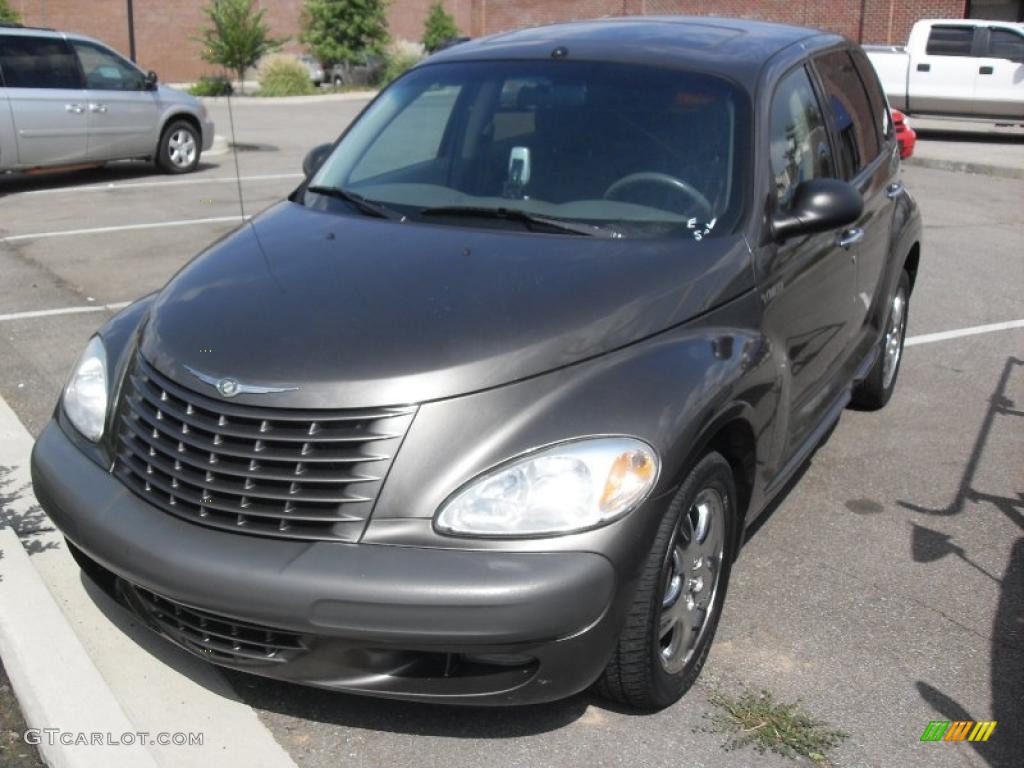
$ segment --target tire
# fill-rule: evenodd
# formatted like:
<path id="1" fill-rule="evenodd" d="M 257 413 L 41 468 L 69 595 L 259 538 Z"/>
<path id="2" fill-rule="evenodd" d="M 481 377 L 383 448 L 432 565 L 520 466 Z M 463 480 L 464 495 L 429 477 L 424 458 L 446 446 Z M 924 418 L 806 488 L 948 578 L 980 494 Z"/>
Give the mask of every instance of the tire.
<path id="1" fill-rule="evenodd" d="M 735 483 L 730 465 L 719 453 L 706 454 L 690 471 L 664 515 L 640 577 L 627 618 L 608 665 L 595 686 L 600 695 L 640 710 L 660 710 L 678 701 L 694 683 L 704 665 L 720 618 L 736 544 L 735 527 L 737 523 Z M 674 615 L 673 607 L 692 620 L 700 612 L 701 624 L 688 631 L 678 623 L 665 634 L 662 625 Z M 720 500 L 720 510 L 703 517 L 699 505 L 712 506 Z M 694 568 L 696 559 L 709 560 L 703 546 L 714 552 L 715 565 L 705 562 Z M 701 533 L 699 520 L 710 520 Z M 687 548 L 680 557 L 680 547 Z"/>
<path id="2" fill-rule="evenodd" d="M 852 407 L 861 410 L 877 410 L 883 408 L 888 402 L 894 390 L 899 371 L 905 338 L 907 320 L 909 312 L 910 280 L 907 271 L 902 271 L 896 288 L 890 300 L 882 335 L 879 341 L 879 355 L 865 379 L 854 387 L 851 400 Z"/>
<path id="3" fill-rule="evenodd" d="M 202 141 L 198 130 L 190 122 L 183 120 L 177 120 L 168 124 L 162 133 L 157 150 L 157 164 L 165 173 L 176 174 L 192 172 L 198 165 L 202 149 Z"/>

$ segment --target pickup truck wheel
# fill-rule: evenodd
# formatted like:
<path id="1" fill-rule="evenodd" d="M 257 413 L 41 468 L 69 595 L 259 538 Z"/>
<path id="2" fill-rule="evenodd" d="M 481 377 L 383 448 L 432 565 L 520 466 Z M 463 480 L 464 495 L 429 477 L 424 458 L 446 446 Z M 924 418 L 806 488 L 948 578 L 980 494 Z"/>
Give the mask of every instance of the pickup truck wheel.
<path id="1" fill-rule="evenodd" d="M 688 474 L 661 522 L 612 657 L 596 687 L 601 695 L 638 709 L 651 710 L 662 709 L 677 701 L 694 683 L 704 664 L 719 620 L 735 546 L 735 485 L 730 465 L 719 453 L 708 453 Z"/>
<path id="2" fill-rule="evenodd" d="M 165 128 L 161 136 L 157 154 L 157 164 L 166 173 L 178 174 L 194 171 L 199 161 L 202 143 L 198 131 L 191 123 L 179 120 L 171 123 Z"/>
<path id="3" fill-rule="evenodd" d="M 878 410 L 886 405 L 893 392 L 901 363 L 909 308 L 910 280 L 907 272 L 903 271 L 889 305 L 878 356 L 866 378 L 855 387 L 851 401 L 853 407 L 863 410 Z"/>

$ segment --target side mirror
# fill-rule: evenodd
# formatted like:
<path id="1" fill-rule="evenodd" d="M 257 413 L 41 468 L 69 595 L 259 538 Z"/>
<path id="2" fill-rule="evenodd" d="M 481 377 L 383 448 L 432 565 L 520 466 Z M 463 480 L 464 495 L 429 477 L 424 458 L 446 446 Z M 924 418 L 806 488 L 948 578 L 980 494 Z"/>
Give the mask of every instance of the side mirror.
<path id="1" fill-rule="evenodd" d="M 803 182 L 797 187 L 789 210 L 775 213 L 771 221 L 773 239 L 780 242 L 793 237 L 829 231 L 852 223 L 859 219 L 863 211 L 863 199 L 859 191 L 847 182 L 835 179 L 818 178 Z"/>
<path id="2" fill-rule="evenodd" d="M 150 70 L 145 74 L 144 82 L 146 90 L 156 90 L 158 82 L 158 76 L 154 71 Z"/>
<path id="3" fill-rule="evenodd" d="M 320 167 L 329 155 L 333 148 L 333 144 L 324 144 L 316 147 L 309 151 L 302 161 L 302 169 L 306 178 L 310 178 Z"/>

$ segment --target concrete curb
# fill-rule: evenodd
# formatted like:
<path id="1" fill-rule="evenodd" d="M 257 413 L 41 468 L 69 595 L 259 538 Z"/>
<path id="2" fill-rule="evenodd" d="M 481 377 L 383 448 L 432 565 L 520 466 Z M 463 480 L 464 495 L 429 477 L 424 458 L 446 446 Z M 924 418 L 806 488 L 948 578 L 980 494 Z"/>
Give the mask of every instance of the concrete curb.
<path id="1" fill-rule="evenodd" d="M 203 152 L 203 156 L 213 156 L 222 155 L 228 153 L 230 148 L 229 142 L 226 136 L 218 134 L 215 134 L 213 143 L 210 149 Z"/>
<path id="2" fill-rule="evenodd" d="M 377 95 L 378 90 L 368 90 L 339 93 L 328 93 L 320 95 L 281 97 L 237 96 L 232 97 L 233 106 L 274 106 L 354 101 L 369 100 Z M 206 106 L 221 106 L 227 104 L 227 97 L 199 97 Z"/>
<path id="3" fill-rule="evenodd" d="M 952 160 L 940 158 L 922 157 L 915 155 L 902 162 L 911 166 L 956 172 L 993 176 L 1014 179 L 1024 179 L 1024 168 L 1020 167 L 1004 166 L 975 162 Z"/>
<path id="4" fill-rule="evenodd" d="M 132 734 L 136 731 L 84 649 L 34 567 L 15 532 L 7 526 L 0 528 L 0 654 L 27 723 L 34 728 L 59 728 L 63 733 L 108 734 L 119 742 L 123 734 Z M 156 763 L 146 748 L 137 744 L 65 745 L 58 737 L 52 744 L 44 737 L 38 747 L 45 762 L 52 768 L 77 768 L 91 766 L 117 768 L 156 768 Z"/>

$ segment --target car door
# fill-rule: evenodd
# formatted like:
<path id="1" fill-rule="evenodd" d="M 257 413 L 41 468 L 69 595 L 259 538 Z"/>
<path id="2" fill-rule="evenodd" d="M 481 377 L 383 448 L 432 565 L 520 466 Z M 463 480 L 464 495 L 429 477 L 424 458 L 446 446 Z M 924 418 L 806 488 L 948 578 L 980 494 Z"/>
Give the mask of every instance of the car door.
<path id="1" fill-rule="evenodd" d="M 980 116 L 1000 118 L 1018 121 L 1024 119 L 1024 33 L 1013 28 L 992 26 L 982 31 L 981 56 L 978 61 L 974 99 L 974 113 Z"/>
<path id="2" fill-rule="evenodd" d="M 90 41 L 72 40 L 72 45 L 79 59 L 85 80 L 89 127 L 89 160 L 106 160 L 151 155 L 156 148 L 159 111 L 156 91 L 147 89 L 144 74 L 133 65 L 108 48 Z"/>
<path id="3" fill-rule="evenodd" d="M 934 24 L 930 30 L 923 55 L 913 51 L 908 81 L 908 103 L 911 112 L 940 113 L 968 115 L 972 112 L 977 65 L 973 51 L 975 32 L 975 26 L 962 24 Z"/>
<path id="4" fill-rule="evenodd" d="M 836 245 L 839 232 L 827 232 L 766 244 L 758 254 L 758 275 L 764 308 L 765 333 L 785 350 L 786 364 L 782 396 L 787 404 L 788 427 L 780 437 L 784 457 L 791 456 L 821 421 L 839 393 L 835 384 L 848 353 L 852 319 L 850 297 L 856 293 L 855 265 L 848 253 Z M 798 184 L 809 179 L 836 176 L 834 156 L 822 107 L 807 69 L 802 64 L 789 72 L 780 81 L 772 97 L 768 155 L 775 188 L 771 206 L 773 212 L 789 209 Z"/>
<path id="5" fill-rule="evenodd" d="M 49 35 L 0 34 L 0 68 L 3 72 L 9 105 L 14 124 L 18 166 L 27 167 L 72 164 L 86 160 L 88 127 L 86 107 L 78 63 L 69 44 L 61 37 Z"/>

